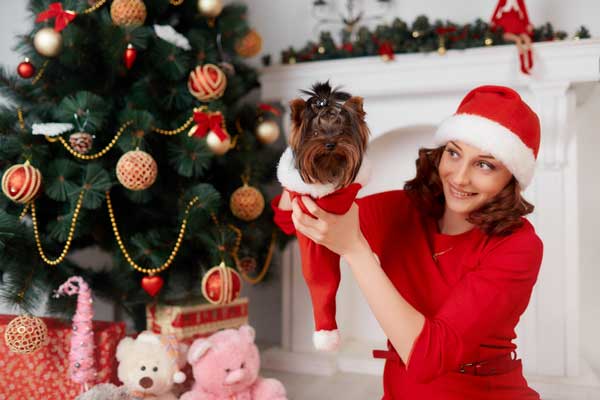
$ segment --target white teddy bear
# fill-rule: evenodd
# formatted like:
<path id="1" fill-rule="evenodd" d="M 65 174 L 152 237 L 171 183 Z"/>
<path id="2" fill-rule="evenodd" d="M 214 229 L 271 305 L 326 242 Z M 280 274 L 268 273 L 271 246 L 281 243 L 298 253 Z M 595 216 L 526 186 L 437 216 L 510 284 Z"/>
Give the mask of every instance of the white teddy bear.
<path id="1" fill-rule="evenodd" d="M 158 335 L 148 331 L 143 331 L 136 339 L 124 338 L 117 347 L 116 357 L 119 362 L 118 371 L 118 378 L 128 390 L 128 394 L 134 399 L 150 398 L 154 400 L 176 400 L 177 398 L 171 391 L 174 383 L 183 383 L 187 377 L 179 370 L 186 364 L 185 355 L 187 351 L 186 346 L 177 343 L 176 339 L 172 336 Z"/>

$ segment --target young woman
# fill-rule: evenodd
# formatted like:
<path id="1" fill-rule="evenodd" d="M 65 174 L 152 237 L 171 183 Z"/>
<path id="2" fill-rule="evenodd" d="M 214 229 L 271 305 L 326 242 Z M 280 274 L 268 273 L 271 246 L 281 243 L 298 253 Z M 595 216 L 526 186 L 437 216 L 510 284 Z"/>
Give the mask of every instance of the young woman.
<path id="1" fill-rule="evenodd" d="M 516 358 L 515 326 L 528 304 L 542 260 L 542 244 L 531 225 L 523 216 L 533 211 L 533 206 L 521 197 L 521 191 L 531 182 L 540 141 L 540 125 L 537 116 L 512 89 L 496 86 L 483 86 L 473 90 L 464 98 L 456 113 L 441 124 L 435 136 L 439 148 L 419 150 L 416 177 L 405 184 L 404 190 L 385 192 L 359 199 L 346 215 L 327 214 L 308 198 L 301 199 L 314 218 L 302 213 L 296 201 L 291 204 L 286 193 L 272 201 L 276 223 L 287 232 L 297 230 L 344 257 L 380 325 L 388 338 L 388 350 L 374 350 L 374 356 L 386 359 L 384 374 L 384 400 L 409 399 L 461 400 L 494 399 L 500 400 L 539 399 L 539 395 L 529 387 L 522 374 L 521 361 Z"/>

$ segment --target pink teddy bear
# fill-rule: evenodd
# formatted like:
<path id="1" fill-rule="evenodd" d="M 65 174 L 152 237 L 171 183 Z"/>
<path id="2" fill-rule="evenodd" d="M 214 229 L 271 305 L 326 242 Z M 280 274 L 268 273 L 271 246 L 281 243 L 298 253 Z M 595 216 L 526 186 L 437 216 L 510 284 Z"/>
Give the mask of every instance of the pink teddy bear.
<path id="1" fill-rule="evenodd" d="M 287 400 L 285 388 L 279 380 L 259 378 L 260 361 L 258 349 L 254 343 L 255 335 L 254 329 L 247 324 L 237 329 L 229 329 L 217 332 L 207 338 L 195 340 L 188 352 L 187 358 L 192 367 L 195 382 L 191 390 L 181 396 L 179 400 Z"/>

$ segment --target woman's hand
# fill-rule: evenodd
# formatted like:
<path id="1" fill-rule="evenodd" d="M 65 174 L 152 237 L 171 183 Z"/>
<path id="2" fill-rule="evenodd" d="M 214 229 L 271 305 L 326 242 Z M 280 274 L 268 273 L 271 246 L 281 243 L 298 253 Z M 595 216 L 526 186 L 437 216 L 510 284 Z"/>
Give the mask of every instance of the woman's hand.
<path id="1" fill-rule="evenodd" d="M 308 211 L 318 219 L 303 213 L 296 198 L 292 203 L 292 220 L 297 230 L 315 242 L 324 246 L 343 257 L 356 252 L 367 249 L 370 253 L 370 248 L 360 229 L 359 214 L 358 204 L 354 203 L 346 214 L 340 215 L 328 213 L 320 208 L 310 197 L 303 196 L 302 201 Z"/>

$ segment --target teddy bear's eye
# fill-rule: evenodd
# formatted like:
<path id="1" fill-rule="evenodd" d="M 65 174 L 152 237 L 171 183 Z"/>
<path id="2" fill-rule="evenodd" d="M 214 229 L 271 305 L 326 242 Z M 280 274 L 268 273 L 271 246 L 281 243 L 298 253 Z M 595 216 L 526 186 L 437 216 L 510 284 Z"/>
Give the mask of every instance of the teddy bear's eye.
<path id="1" fill-rule="evenodd" d="M 143 365 L 141 368 L 141 371 L 145 371 L 146 369 L 145 365 L 144 367 Z"/>
<path id="2" fill-rule="evenodd" d="M 158 367 L 154 367 L 153 370 L 155 372 L 159 371 L 158 370 Z"/>
<path id="3" fill-rule="evenodd" d="M 232 369 L 228 368 L 226 369 L 225 370 L 226 374 L 227 373 L 231 372 L 231 370 Z"/>
<path id="4" fill-rule="evenodd" d="M 244 369 L 243 368 L 245 367 L 245 363 L 243 362 L 242 361 L 240 368 Z"/>

